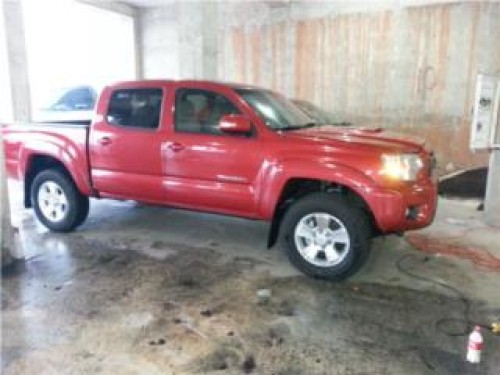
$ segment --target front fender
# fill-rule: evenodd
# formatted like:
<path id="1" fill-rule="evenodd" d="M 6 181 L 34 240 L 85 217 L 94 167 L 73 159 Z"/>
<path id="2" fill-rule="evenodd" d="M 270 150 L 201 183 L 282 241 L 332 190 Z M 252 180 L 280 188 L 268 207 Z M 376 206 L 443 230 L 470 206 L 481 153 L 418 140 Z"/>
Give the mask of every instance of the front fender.
<path id="1" fill-rule="evenodd" d="M 367 202 L 365 197 L 372 189 L 374 185 L 374 181 L 362 172 L 351 167 L 337 163 L 314 163 L 296 160 L 298 161 L 288 161 L 280 163 L 271 164 L 261 182 L 261 190 L 259 206 L 260 216 L 267 220 L 272 220 L 277 205 L 284 188 L 290 179 L 301 179 L 322 180 L 348 187 L 362 197 Z"/>

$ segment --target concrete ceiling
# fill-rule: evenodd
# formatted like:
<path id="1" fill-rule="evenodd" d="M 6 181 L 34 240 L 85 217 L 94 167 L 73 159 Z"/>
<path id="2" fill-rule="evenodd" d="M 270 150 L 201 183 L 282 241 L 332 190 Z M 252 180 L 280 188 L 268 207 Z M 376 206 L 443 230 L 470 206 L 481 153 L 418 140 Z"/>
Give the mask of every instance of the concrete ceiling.
<path id="1" fill-rule="evenodd" d="M 166 5 L 177 2 L 174 0 L 124 0 L 119 2 L 123 3 L 137 7 L 153 7 Z"/>
<path id="2" fill-rule="evenodd" d="M 340 6 L 345 5 L 351 5 L 355 4 L 359 6 L 385 5 L 390 4 L 394 6 L 404 7 L 405 6 L 416 6 L 429 5 L 439 3 L 451 3 L 463 1 L 464 0 L 313 0 L 320 4 L 323 2 L 327 2 L 336 4 Z M 104 2 L 112 2 L 125 4 L 140 8 L 143 7 L 152 7 L 166 5 L 178 2 L 178 0 L 121 0 L 117 1 L 111 0 L 82 0 L 85 1 L 91 1 L 95 3 Z M 251 2 L 253 1 L 266 3 L 271 7 L 279 7 L 295 3 L 299 4 L 303 2 L 310 2 L 310 0 L 225 0 L 231 2 Z M 216 0 L 205 0 L 208 1 L 218 1 Z"/>
<path id="3" fill-rule="evenodd" d="M 178 0 L 120 0 L 121 3 L 141 8 L 142 7 L 152 7 L 166 5 L 178 2 Z M 272 7 L 275 6 L 281 6 L 298 0 L 228 0 L 231 2 L 248 2 L 257 1 L 266 3 Z M 208 1 L 217 1 L 215 0 L 205 0 Z"/>

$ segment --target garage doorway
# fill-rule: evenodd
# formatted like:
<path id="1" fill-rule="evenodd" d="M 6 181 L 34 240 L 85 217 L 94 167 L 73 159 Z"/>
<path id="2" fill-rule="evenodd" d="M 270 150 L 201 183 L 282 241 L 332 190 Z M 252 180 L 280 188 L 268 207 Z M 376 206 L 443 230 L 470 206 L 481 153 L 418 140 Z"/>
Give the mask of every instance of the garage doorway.
<path id="1" fill-rule="evenodd" d="M 95 98 L 104 85 L 117 81 L 134 79 L 136 74 L 134 42 L 134 25 L 132 16 L 110 11 L 71 0 L 54 0 L 49 2 L 36 0 L 25 0 L 23 4 L 29 71 L 29 78 L 32 96 L 32 111 L 34 119 L 42 117 L 53 119 L 66 116 L 69 120 L 73 119 L 75 111 L 86 112 L 91 115 Z M 91 94 L 93 90 L 95 95 L 87 94 L 79 97 L 91 100 L 84 103 L 63 100 L 64 96 L 74 97 L 67 93 L 76 89 L 80 91 L 85 87 Z"/>

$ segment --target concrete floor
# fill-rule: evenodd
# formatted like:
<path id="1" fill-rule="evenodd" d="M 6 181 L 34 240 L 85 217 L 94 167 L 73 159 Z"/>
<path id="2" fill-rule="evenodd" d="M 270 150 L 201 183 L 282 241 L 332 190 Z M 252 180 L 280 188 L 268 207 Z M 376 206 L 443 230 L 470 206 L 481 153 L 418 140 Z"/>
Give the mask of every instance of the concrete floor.
<path id="1" fill-rule="evenodd" d="M 500 318 L 500 278 L 498 272 L 475 267 L 469 260 L 415 251 L 403 238 L 393 236 L 376 239 L 369 262 L 358 275 L 341 285 L 308 279 L 292 268 L 279 246 L 269 252 L 265 247 L 267 228 L 263 223 L 164 208 L 150 207 L 131 202 L 93 201 L 89 219 L 79 230 L 66 235 L 49 233 L 32 218 L 31 211 L 17 216 L 21 227 L 20 236 L 27 259 L 2 271 L 2 374 L 187 374 L 191 373 L 328 374 L 498 374 L 500 370 L 500 337 L 485 333 L 486 347 L 481 365 L 470 365 L 464 360 L 467 337 L 447 336 L 441 329 L 457 332 L 464 328 L 460 322 L 435 326 L 443 318 L 464 319 L 464 305 L 459 295 L 434 283 L 415 279 L 399 271 L 396 262 L 408 254 L 401 265 L 410 272 L 447 283 L 459 289 L 470 301 L 470 320 L 488 322 Z M 257 304 L 256 293 L 260 288 L 269 288 L 273 294 L 267 304 Z M 442 201 L 440 211 L 447 209 L 448 201 Z"/>

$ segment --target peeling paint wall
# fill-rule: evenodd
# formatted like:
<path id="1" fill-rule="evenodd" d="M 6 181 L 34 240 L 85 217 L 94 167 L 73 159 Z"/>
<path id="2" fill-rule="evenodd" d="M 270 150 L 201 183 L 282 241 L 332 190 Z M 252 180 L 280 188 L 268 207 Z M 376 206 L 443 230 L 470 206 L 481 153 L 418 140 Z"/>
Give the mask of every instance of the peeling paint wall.
<path id="1" fill-rule="evenodd" d="M 469 131 L 476 76 L 480 72 L 500 74 L 500 2 L 468 2 L 409 7 L 396 7 L 377 11 L 345 13 L 328 10 L 329 14 L 319 16 L 318 3 L 308 3 L 272 5 L 261 3 L 221 7 L 219 18 L 227 22 L 219 27 L 218 50 L 218 79 L 250 83 L 272 88 L 290 96 L 309 100 L 357 124 L 388 126 L 424 136 L 436 151 L 442 171 L 487 164 L 487 154 L 473 154 L 468 151 Z M 314 8 L 311 12 L 316 17 L 308 18 L 300 14 L 308 14 L 305 7 Z"/>

